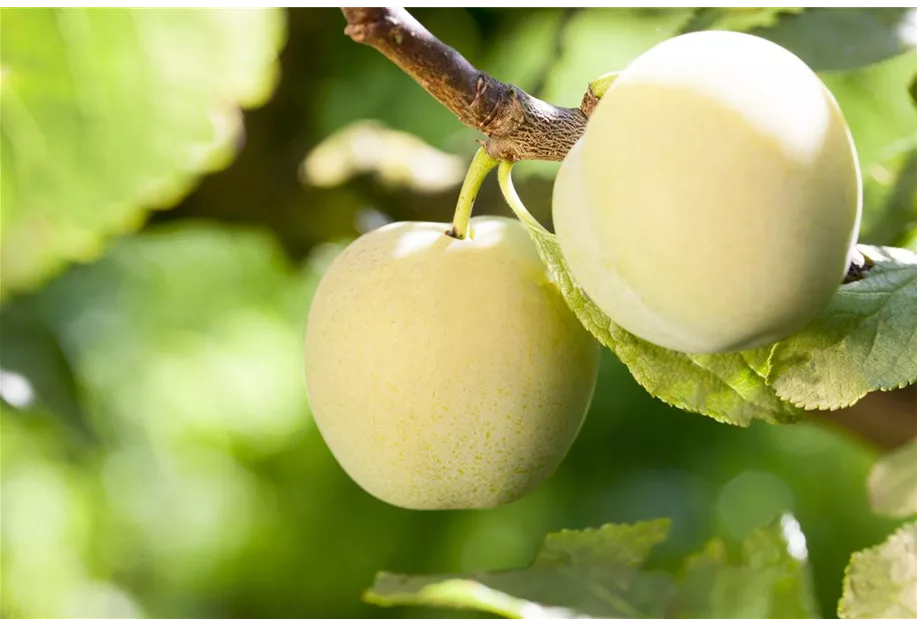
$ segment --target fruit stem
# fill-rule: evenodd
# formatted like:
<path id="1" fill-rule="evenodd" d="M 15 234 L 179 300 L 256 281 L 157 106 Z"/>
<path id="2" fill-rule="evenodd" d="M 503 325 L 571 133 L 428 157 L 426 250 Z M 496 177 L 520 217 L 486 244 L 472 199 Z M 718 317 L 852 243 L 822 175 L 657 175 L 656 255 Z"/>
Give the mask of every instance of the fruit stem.
<path id="1" fill-rule="evenodd" d="M 460 240 L 465 238 L 468 232 L 468 226 L 475 200 L 485 178 L 500 162 L 489 155 L 483 145 L 475 155 L 469 167 L 459 195 L 452 223 L 452 227 L 446 234 Z"/>
<path id="2" fill-rule="evenodd" d="M 498 175 L 498 179 L 501 190 L 507 203 L 519 219 L 529 227 L 544 231 L 544 227 L 531 214 L 527 209 L 516 191 L 511 176 L 511 172 L 515 163 L 508 161 L 503 161 L 499 163 Z"/>
<path id="3" fill-rule="evenodd" d="M 620 73 L 620 71 L 615 71 L 604 74 L 590 83 L 589 90 L 595 97 L 601 99 L 616 79 Z"/>

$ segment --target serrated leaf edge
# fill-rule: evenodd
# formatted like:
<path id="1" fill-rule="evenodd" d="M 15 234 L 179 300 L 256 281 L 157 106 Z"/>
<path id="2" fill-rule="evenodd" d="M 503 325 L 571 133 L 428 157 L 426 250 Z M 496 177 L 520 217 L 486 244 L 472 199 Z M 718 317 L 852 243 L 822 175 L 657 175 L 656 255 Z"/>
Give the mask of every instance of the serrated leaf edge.
<path id="1" fill-rule="evenodd" d="M 912 528 L 917 529 L 917 522 L 906 524 L 887 536 L 881 543 L 865 548 L 852 554 L 844 571 L 842 587 L 842 595 L 838 602 L 837 611 L 838 617 L 842 619 L 852 619 L 859 618 L 849 614 L 847 599 L 848 593 L 851 585 L 850 580 L 855 560 L 871 554 L 878 553 L 879 549 L 887 544 L 900 534 L 906 533 Z M 917 584 L 917 577 L 911 581 Z"/>
<path id="2" fill-rule="evenodd" d="M 880 391 L 886 392 L 905 388 L 917 382 L 917 377 L 907 378 L 895 385 L 887 386 L 880 386 L 862 393 L 853 398 L 833 403 L 823 401 L 803 402 L 789 394 L 781 394 L 774 386 L 774 380 L 772 376 L 772 361 L 782 343 L 791 338 L 787 338 L 775 344 L 768 359 L 768 373 L 765 379 L 765 384 L 774 391 L 777 398 L 798 408 L 807 411 L 835 411 L 851 407 L 856 404 L 871 392 Z M 866 322 L 880 313 L 887 303 L 898 292 L 904 289 L 912 283 L 917 282 L 917 275 L 892 292 L 887 293 L 887 297 L 877 311 L 861 318 L 854 330 L 859 330 Z M 897 260 L 886 254 L 882 254 L 883 260 L 893 264 L 888 270 L 893 270 L 896 266 L 901 269 L 906 269 L 905 265 L 899 264 Z M 917 334 L 917 326 L 911 334 L 911 341 Z M 875 348 L 875 336 L 870 347 L 870 352 Z M 891 247 L 870 247 L 878 248 L 880 252 L 885 253 L 882 249 Z M 806 330 L 801 330 L 798 335 L 802 334 Z M 869 292 L 858 292 L 863 295 Z M 900 249 L 909 252 L 907 249 Z M 868 278 L 868 274 L 863 280 Z"/>
<path id="3" fill-rule="evenodd" d="M 660 395 L 655 385 L 650 384 L 645 376 L 633 365 L 619 355 L 622 343 L 616 336 L 625 335 L 628 342 L 639 348 L 639 344 L 646 341 L 635 336 L 616 324 L 596 305 L 576 281 L 568 269 L 562 276 L 550 265 L 546 263 L 549 277 L 579 321 L 599 343 L 608 348 L 628 370 L 637 382 L 653 397 L 669 406 L 688 412 L 706 416 L 720 423 L 741 427 L 748 427 L 756 417 L 735 418 L 713 411 L 703 411 L 683 400 L 670 400 Z M 560 265 L 565 268 L 567 264 L 555 235 L 543 227 L 527 210 L 512 185 L 508 173 L 501 173 L 501 184 L 506 200 L 526 228 L 542 260 L 559 256 Z M 739 397 L 742 402 L 766 414 L 776 411 L 758 401 L 749 399 L 736 387 L 699 362 L 696 355 L 658 347 L 675 355 L 683 355 L 695 366 L 722 383 Z M 795 422 L 791 413 L 784 413 L 788 421 L 768 418 L 757 418 L 772 424 L 783 424 Z M 762 384 L 768 388 L 766 380 L 741 356 L 753 375 L 761 379 Z M 574 306 L 569 302 L 575 293 L 586 306 Z M 592 310 L 603 317 L 601 325 L 589 314 Z M 549 244 L 557 251 L 548 251 Z"/>

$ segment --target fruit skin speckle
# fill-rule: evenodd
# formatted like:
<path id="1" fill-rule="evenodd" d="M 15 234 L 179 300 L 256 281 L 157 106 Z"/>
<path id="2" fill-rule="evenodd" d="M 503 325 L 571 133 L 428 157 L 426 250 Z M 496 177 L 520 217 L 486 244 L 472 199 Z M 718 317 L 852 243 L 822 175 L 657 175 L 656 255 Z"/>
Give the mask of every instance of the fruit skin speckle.
<path id="1" fill-rule="evenodd" d="M 600 346 L 576 319 L 552 284 L 524 227 L 517 220 L 485 216 L 471 219 L 471 237 L 461 241 L 446 235 L 447 223 L 407 222 L 392 224 L 359 237 L 336 258 L 321 281 L 310 310 L 305 336 L 306 384 L 315 421 L 332 453 L 351 478 L 370 494 L 395 506 L 414 509 L 474 509 L 495 507 L 520 498 L 540 485 L 562 462 L 581 427 L 595 388 Z"/>
<path id="2" fill-rule="evenodd" d="M 744 33 L 705 31 L 674 37 L 645 52 L 620 73 L 591 116 L 584 135 L 565 158 L 554 186 L 553 215 L 558 241 L 577 283 L 614 322 L 641 338 L 670 349 L 694 353 L 714 353 L 755 348 L 784 338 L 800 330 L 825 307 L 844 279 L 858 235 L 861 212 L 862 183 L 854 144 L 839 106 L 817 75 L 793 54 L 772 42 Z"/>

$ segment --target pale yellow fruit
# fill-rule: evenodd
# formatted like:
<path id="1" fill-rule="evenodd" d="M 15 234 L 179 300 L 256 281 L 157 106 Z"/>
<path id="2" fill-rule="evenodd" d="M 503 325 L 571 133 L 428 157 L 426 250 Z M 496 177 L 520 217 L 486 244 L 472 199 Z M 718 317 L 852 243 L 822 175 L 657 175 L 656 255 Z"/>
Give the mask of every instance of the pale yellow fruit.
<path id="1" fill-rule="evenodd" d="M 688 34 L 665 41 L 635 60 L 618 76 L 593 113 L 583 137 L 567 157 L 555 184 L 553 212 L 559 242 L 576 280 L 613 321 L 641 338 L 676 351 L 711 353 L 754 348 L 783 338 L 801 329 L 823 309 L 843 280 L 858 233 L 861 210 L 861 185 L 854 144 L 839 106 L 814 72 L 792 53 L 766 40 L 746 34 L 712 31 Z"/>
<path id="2" fill-rule="evenodd" d="M 530 492 L 557 469 L 580 429 L 594 390 L 599 356 L 598 344 L 582 326 L 551 282 L 524 227 L 516 220 L 493 217 L 472 218 L 470 237 L 460 241 L 445 234 L 449 224 L 410 222 L 392 224 L 359 237 L 337 257 L 324 276 L 311 306 L 305 337 L 306 384 L 315 421 L 330 450 L 350 477 L 370 494 L 395 506 L 417 509 L 488 508 L 508 503 Z"/>
<path id="3" fill-rule="evenodd" d="M 666 346 L 678 345 L 686 339 L 675 334 L 673 326 L 667 324 L 648 308 L 613 269 L 606 262 L 601 243 L 591 223 L 582 181 L 582 138 L 574 144 L 562 164 L 555 181 L 553 204 L 553 215 L 555 231 L 571 273 L 580 283 L 589 285 L 588 294 L 596 304 L 612 304 L 614 313 L 617 319 L 640 321 L 643 329 L 651 329 L 654 343 Z"/>

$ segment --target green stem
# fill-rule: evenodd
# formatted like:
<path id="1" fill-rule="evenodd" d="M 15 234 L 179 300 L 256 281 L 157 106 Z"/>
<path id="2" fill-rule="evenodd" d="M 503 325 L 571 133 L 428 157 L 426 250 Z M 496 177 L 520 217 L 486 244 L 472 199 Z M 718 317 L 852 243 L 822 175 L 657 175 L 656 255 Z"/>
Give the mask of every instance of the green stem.
<path id="1" fill-rule="evenodd" d="M 527 209 L 516 191 L 511 176 L 511 172 L 515 163 L 508 161 L 504 161 L 499 164 L 498 179 L 501 190 L 507 203 L 520 220 L 531 228 L 535 228 L 544 231 L 544 227 L 531 214 Z"/>
<path id="2" fill-rule="evenodd" d="M 615 71 L 604 74 L 590 83 L 589 89 L 597 98 L 601 99 L 619 75 L 621 71 Z"/>
<path id="3" fill-rule="evenodd" d="M 457 239 L 464 239 L 468 233 L 468 226 L 475 200 L 485 178 L 500 162 L 489 155 L 484 147 L 480 147 L 470 165 L 461 189 L 453 219 L 452 227 L 446 234 Z"/>

